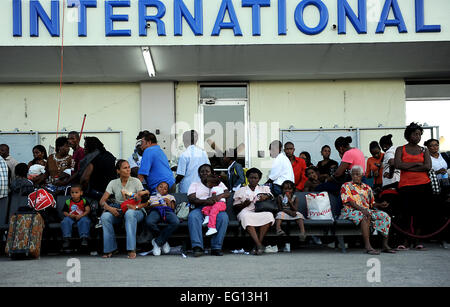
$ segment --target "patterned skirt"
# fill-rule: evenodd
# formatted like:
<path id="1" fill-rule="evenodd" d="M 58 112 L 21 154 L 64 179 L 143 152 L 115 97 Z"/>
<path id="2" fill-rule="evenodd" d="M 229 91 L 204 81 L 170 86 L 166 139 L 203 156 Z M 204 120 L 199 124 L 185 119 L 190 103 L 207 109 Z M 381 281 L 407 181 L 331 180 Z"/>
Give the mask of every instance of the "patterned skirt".
<path id="1" fill-rule="evenodd" d="M 368 209 L 371 215 L 371 227 L 379 232 L 384 236 L 388 236 L 391 223 L 391 219 L 389 215 L 383 211 L 377 210 Z M 361 211 L 346 207 L 344 207 L 341 212 L 341 218 L 351 220 L 355 225 L 359 225 L 361 221 L 364 217 L 363 213 Z"/>

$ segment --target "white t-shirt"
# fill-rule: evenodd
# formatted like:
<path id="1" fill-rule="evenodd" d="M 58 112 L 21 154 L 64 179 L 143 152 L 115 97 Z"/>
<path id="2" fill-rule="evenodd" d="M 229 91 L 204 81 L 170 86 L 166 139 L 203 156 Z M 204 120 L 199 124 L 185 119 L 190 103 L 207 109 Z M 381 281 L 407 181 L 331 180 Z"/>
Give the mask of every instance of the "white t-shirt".
<path id="1" fill-rule="evenodd" d="M 219 195 L 224 193 L 224 188 L 223 188 L 219 185 L 220 186 L 216 186 L 212 188 L 211 187 L 210 196 L 211 198 L 215 193 L 215 195 Z M 226 202 L 225 198 L 221 198 L 220 201 L 221 202 Z"/>
<path id="2" fill-rule="evenodd" d="M 440 153 L 438 158 L 435 158 L 431 156 L 432 165 L 432 169 L 435 171 L 437 171 L 443 168 L 447 170 L 448 166 L 441 154 Z M 439 179 L 448 178 L 448 174 L 444 174 L 444 175 L 441 174 L 437 174 L 437 178 Z"/>
<path id="3" fill-rule="evenodd" d="M 132 193 L 136 193 L 141 191 L 144 190 L 143 186 L 140 180 L 136 178 L 130 176 L 125 186 L 122 186 L 122 183 L 120 178 L 112 180 L 108 185 L 105 191 L 111 195 L 114 195 L 114 197 L 119 204 L 120 202 L 120 204 L 125 201 L 122 194 L 122 189 L 126 190 L 128 192 Z"/>
<path id="4" fill-rule="evenodd" d="M 396 169 L 394 172 L 393 178 L 392 179 L 386 178 L 385 179 L 384 174 L 389 174 L 390 167 L 388 161 L 395 158 L 395 152 L 397 147 L 393 146 L 391 146 L 385 153 L 384 158 L 382 163 L 383 165 L 383 169 L 382 186 L 384 186 L 395 183 L 400 181 L 400 170 Z"/>
<path id="5" fill-rule="evenodd" d="M 195 182 L 201 181 L 198 175 L 198 168 L 202 165 L 206 164 L 210 164 L 208 157 L 205 151 L 194 145 L 190 145 L 180 156 L 178 162 L 177 171 L 177 175 L 181 175 L 184 176 L 179 185 L 179 193 L 187 193 L 191 184 Z"/>
<path id="6" fill-rule="evenodd" d="M 290 161 L 287 157 L 284 152 L 281 152 L 275 159 L 272 166 L 269 176 L 270 179 L 273 180 L 274 184 L 281 185 L 284 181 L 289 180 L 295 183 L 295 179 L 292 165 Z"/>
<path id="7" fill-rule="evenodd" d="M 141 164 L 142 156 L 141 156 L 137 154 L 138 158 L 138 162 L 137 160 L 136 162 L 133 156 L 134 154 L 132 155 L 128 158 L 128 162 L 130 166 L 130 168 L 134 168 L 137 167 L 139 168 Z"/>

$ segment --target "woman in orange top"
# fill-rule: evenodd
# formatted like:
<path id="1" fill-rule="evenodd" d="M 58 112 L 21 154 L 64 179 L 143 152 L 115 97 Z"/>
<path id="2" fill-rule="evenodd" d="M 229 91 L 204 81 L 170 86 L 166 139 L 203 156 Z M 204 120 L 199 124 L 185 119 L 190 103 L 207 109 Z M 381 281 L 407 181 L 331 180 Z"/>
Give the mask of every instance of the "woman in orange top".
<path id="1" fill-rule="evenodd" d="M 423 128 L 416 123 L 412 123 L 405 128 L 404 137 L 409 143 L 403 146 L 399 146 L 396 150 L 394 162 L 395 168 L 401 170 L 399 186 L 399 190 L 403 206 L 402 213 L 402 229 L 417 235 L 421 233 L 426 217 L 428 211 L 426 207 L 432 195 L 432 190 L 430 180 L 428 173 L 431 168 L 431 161 L 430 154 L 427 148 L 424 148 L 418 145 L 421 139 L 423 132 Z M 412 242 L 415 248 L 420 250 L 425 247 L 414 238 Z M 399 245 L 397 249 L 408 249 L 408 240 L 406 237 L 404 245 Z"/>
<path id="2" fill-rule="evenodd" d="M 372 157 L 368 158 L 367 162 L 366 173 L 366 178 L 374 178 L 373 190 L 375 192 L 382 187 L 382 177 L 383 171 L 382 162 L 384 158 L 384 154 L 381 152 L 381 148 L 377 141 L 371 142 L 369 147 Z"/>

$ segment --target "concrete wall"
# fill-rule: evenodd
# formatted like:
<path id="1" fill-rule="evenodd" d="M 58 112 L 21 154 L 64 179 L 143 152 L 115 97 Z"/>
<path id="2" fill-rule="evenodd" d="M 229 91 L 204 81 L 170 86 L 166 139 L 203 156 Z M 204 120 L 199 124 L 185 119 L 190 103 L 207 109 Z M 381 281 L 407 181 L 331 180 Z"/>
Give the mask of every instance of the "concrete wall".
<path id="1" fill-rule="evenodd" d="M 113 129 L 123 131 L 123 152 L 120 153 L 119 134 L 102 134 L 96 135 L 104 143 L 106 148 L 118 158 L 123 157 L 128 158 L 133 151 L 136 137 L 140 128 L 140 91 L 139 84 L 64 84 L 63 89 L 60 120 L 60 130 L 81 130 L 83 115 L 87 114 L 85 126 L 85 131 Z M 22 131 L 56 131 L 57 127 L 59 84 L 32 84 L 16 85 L 0 84 L 0 131 L 11 131 L 16 128 Z M 48 149 L 50 145 L 54 146 L 55 135 L 49 135 L 41 136 L 40 142 Z"/>
<path id="2" fill-rule="evenodd" d="M 250 144 L 251 166 L 260 168 L 266 175 L 271 165 L 269 157 L 268 146 L 271 140 L 279 138 L 279 129 L 287 129 L 292 126 L 299 129 L 322 128 L 331 128 L 337 125 L 341 127 L 376 127 L 380 124 L 386 127 L 399 126 L 404 126 L 406 114 L 405 99 L 405 85 L 403 80 L 350 80 L 336 81 L 329 80 L 325 81 L 311 81 L 249 82 L 249 118 L 251 123 L 256 123 L 256 128 L 250 131 Z M 197 83 L 179 83 L 176 89 L 176 106 L 177 122 L 184 121 L 188 126 L 193 127 L 196 120 L 194 116 L 198 110 L 198 96 Z M 383 135 L 391 133 L 395 144 L 403 144 L 402 130 L 383 130 L 375 132 L 361 132 L 361 148 L 367 157 L 371 156 L 368 149 L 370 141 L 377 140 Z M 265 151 L 265 158 L 259 158 L 257 153 L 261 150 Z M 302 151 L 298 147 L 296 155 Z"/>

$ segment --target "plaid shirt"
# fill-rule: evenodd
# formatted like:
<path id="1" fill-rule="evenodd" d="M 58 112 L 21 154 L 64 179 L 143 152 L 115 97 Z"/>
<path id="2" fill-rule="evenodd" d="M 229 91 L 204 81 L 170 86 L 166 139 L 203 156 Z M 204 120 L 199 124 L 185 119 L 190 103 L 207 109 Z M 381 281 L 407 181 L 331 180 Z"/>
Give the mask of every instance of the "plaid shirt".
<path id="1" fill-rule="evenodd" d="M 8 171 L 9 173 L 8 167 L 5 160 L 0 156 L 0 199 L 8 196 Z"/>

